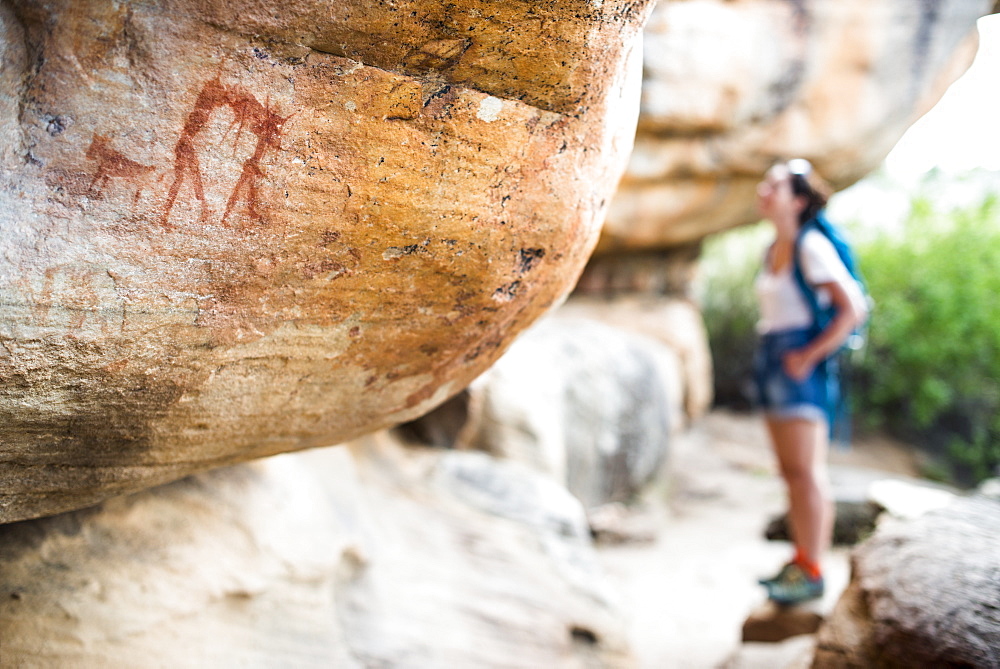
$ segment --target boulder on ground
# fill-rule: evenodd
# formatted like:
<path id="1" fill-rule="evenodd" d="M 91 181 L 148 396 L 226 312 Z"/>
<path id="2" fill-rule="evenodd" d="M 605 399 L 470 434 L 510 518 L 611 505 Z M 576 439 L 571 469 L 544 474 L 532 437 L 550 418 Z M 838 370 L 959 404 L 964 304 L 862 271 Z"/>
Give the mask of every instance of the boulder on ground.
<path id="1" fill-rule="evenodd" d="M 609 296 L 575 293 L 556 313 L 559 317 L 586 318 L 602 322 L 618 329 L 647 337 L 664 345 L 672 351 L 679 365 L 678 376 L 673 386 L 678 395 L 676 400 L 680 406 L 678 429 L 703 416 L 711 407 L 713 395 L 712 381 L 713 369 L 706 328 L 699 308 L 692 300 L 678 294 L 667 295 L 656 292 L 635 291 L 629 294 L 615 293 Z"/>
<path id="2" fill-rule="evenodd" d="M 562 482 L 589 510 L 613 502 L 630 502 L 662 472 L 672 435 L 680 421 L 679 364 L 673 351 L 655 341 L 592 320 L 560 317 L 544 320 L 524 334 L 492 369 L 470 387 L 476 409 L 458 441 L 459 448 L 471 448 L 531 464 Z"/>
<path id="3" fill-rule="evenodd" d="M 856 548 L 852 556 L 852 579 L 836 607 L 819 632 L 813 668 L 820 669 L 861 668 L 960 667 L 996 669 L 1000 663 L 1000 502 L 984 498 L 957 498 L 949 505 L 910 520 L 888 519 L 881 524 L 873 537 Z"/>
<path id="4" fill-rule="evenodd" d="M 488 372 L 474 382 L 467 392 L 405 428 L 408 433 L 440 445 L 481 451 L 530 465 L 566 486 L 590 510 L 610 503 L 631 501 L 662 472 L 672 435 L 682 421 L 680 402 L 680 372 L 677 354 L 657 341 L 592 320 L 556 314 L 526 331 Z"/>
<path id="5" fill-rule="evenodd" d="M 885 510 L 881 505 L 871 501 L 863 501 L 835 500 L 836 509 L 832 543 L 836 546 L 853 546 L 866 538 L 874 531 L 878 518 Z M 765 538 L 772 541 L 790 541 L 791 537 L 788 522 L 787 512 L 770 520 L 764 532 Z"/>

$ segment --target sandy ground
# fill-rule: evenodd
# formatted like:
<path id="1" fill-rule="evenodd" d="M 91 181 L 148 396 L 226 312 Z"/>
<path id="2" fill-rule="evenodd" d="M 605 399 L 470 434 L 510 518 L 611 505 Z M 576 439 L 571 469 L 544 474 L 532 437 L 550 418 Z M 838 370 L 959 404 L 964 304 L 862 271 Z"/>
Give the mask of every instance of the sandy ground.
<path id="1" fill-rule="evenodd" d="M 741 627 L 748 614 L 765 602 L 764 589 L 755 582 L 759 576 L 772 574 L 791 554 L 788 543 L 766 541 L 762 533 L 768 521 L 785 509 L 785 495 L 761 420 L 755 416 L 714 411 L 673 446 L 666 485 L 649 496 L 644 521 L 656 527 L 656 541 L 601 547 L 600 558 L 621 593 L 628 616 L 629 634 L 642 669 L 745 669 L 786 667 L 810 653 L 812 636 L 797 637 L 781 644 L 741 644 Z M 913 476 L 917 465 L 907 448 L 886 439 L 863 439 L 847 451 L 832 451 L 830 461 L 835 495 L 864 488 L 870 481 L 890 475 Z M 823 612 L 831 610 L 849 577 L 847 549 L 835 549 L 824 562 L 829 593 L 816 607 Z"/>

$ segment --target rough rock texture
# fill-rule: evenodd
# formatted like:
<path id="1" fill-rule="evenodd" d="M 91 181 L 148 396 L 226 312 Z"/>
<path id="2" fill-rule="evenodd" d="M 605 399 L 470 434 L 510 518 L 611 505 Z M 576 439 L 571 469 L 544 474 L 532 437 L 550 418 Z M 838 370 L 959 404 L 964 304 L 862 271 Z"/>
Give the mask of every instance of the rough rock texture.
<path id="1" fill-rule="evenodd" d="M 756 219 L 754 189 L 764 171 L 778 157 L 806 156 L 837 187 L 847 186 L 877 167 L 908 127 L 934 103 L 971 62 L 976 47 L 975 19 L 994 10 L 992 0 L 668 0 L 658 4 L 645 31 L 643 99 L 639 131 L 626 175 L 613 202 L 598 250 L 672 247 Z"/>
<path id="2" fill-rule="evenodd" d="M 956 499 L 951 505 L 913 520 L 884 522 L 872 538 L 857 548 L 852 557 L 852 580 L 830 618 L 820 630 L 813 668 L 971 667 L 996 669 L 1000 664 L 1000 503 L 984 498 Z"/>
<path id="3" fill-rule="evenodd" d="M 621 615 L 609 597 L 589 539 L 582 507 L 562 487 L 516 463 L 499 462 L 485 454 L 402 448 L 382 435 L 351 446 L 284 455 L 207 473 L 105 503 L 97 508 L 0 527 L 0 648 L 4 667 L 374 667 L 417 668 L 490 667 L 625 668 L 633 665 L 624 643 Z"/>
<path id="4" fill-rule="evenodd" d="M 478 450 L 525 464 L 566 486 L 590 510 L 612 502 L 630 501 L 662 471 L 671 438 L 681 423 L 679 368 L 675 353 L 657 342 L 596 321 L 565 316 L 559 311 L 527 330 L 488 372 L 471 384 L 468 392 L 408 427 L 428 440 L 462 449 Z"/>
<path id="5" fill-rule="evenodd" d="M 0 522 L 53 513 L 234 461 L 338 442 L 420 414 L 459 390 L 500 355 L 514 336 L 570 289 L 594 244 L 610 196 L 631 145 L 639 92 L 639 31 L 649 9 L 647 0 L 447 3 L 289 0 L 162 0 L 116 4 L 98 0 L 5 0 L 0 9 Z"/>

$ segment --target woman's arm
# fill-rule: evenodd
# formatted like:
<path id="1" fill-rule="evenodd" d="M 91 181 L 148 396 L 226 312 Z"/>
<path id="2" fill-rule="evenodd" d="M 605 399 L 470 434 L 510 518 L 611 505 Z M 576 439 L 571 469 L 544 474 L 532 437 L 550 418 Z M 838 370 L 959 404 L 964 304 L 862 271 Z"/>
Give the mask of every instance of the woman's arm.
<path id="1" fill-rule="evenodd" d="M 815 287 L 828 290 L 835 310 L 834 317 L 823 331 L 804 347 L 787 353 L 783 359 L 784 371 L 793 379 L 801 381 L 808 377 L 816 366 L 839 349 L 850 335 L 867 317 L 867 308 L 858 301 L 852 300 L 843 284 L 836 282 L 827 282 Z"/>

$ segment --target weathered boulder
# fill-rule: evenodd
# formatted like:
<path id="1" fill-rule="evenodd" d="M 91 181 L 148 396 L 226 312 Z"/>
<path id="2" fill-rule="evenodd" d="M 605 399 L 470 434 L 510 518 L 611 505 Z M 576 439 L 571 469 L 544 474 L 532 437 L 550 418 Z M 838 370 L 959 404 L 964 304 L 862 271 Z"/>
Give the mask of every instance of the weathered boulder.
<path id="1" fill-rule="evenodd" d="M 677 361 L 677 378 L 671 383 L 675 394 L 670 401 L 679 408 L 673 412 L 675 427 L 680 428 L 705 414 L 711 405 L 713 396 L 712 380 L 713 368 L 704 321 L 698 308 L 692 300 L 679 295 L 667 295 L 640 290 L 632 293 L 614 293 L 606 297 L 576 293 L 556 312 L 560 317 L 593 319 L 627 332 L 638 334 L 661 343 L 671 350 Z"/>
<path id="2" fill-rule="evenodd" d="M 481 453 L 402 448 L 382 434 L 351 446 L 284 455 L 201 474 L 161 487 L 106 502 L 95 508 L 0 527 L 0 646 L 4 667 L 399 667 L 551 667 L 582 669 L 631 667 L 621 615 L 609 593 L 590 541 L 582 508 L 561 486 L 517 463 L 501 462 Z"/>
<path id="3" fill-rule="evenodd" d="M 701 238 L 707 234 L 756 220 L 755 187 L 765 170 L 779 157 L 805 156 L 837 187 L 846 187 L 877 167 L 906 130 L 970 64 L 976 47 L 975 19 L 994 10 L 992 0 L 948 0 L 917 2 L 910 0 L 670 0 L 659 2 L 645 31 L 643 101 L 635 149 L 603 230 L 599 251 L 670 247 Z"/>
<path id="4" fill-rule="evenodd" d="M 658 342 L 594 320 L 564 316 L 561 309 L 526 331 L 494 366 L 468 388 L 467 392 L 407 427 L 408 431 L 429 441 L 463 450 L 477 450 L 527 465 L 564 485 L 590 510 L 609 503 L 630 501 L 661 473 L 672 437 L 682 422 L 679 366 L 675 352 Z"/>
<path id="5" fill-rule="evenodd" d="M 0 427 L 0 522 L 56 513 L 211 467 L 285 451 L 336 443 L 424 413 L 482 373 L 522 329 L 568 292 L 593 247 L 609 200 L 630 149 L 638 103 L 641 51 L 636 47 L 649 0 L 436 3 L 426 1 L 198 0 L 110 3 L 99 0 L 13 0 L 0 5 Z"/>
<path id="6" fill-rule="evenodd" d="M 949 505 L 912 520 L 890 520 L 882 523 L 873 537 L 856 549 L 852 556 L 852 580 L 833 612 L 819 632 L 813 668 L 970 667 L 996 669 L 1000 661 L 1000 503 L 984 498 L 957 498 Z"/>

